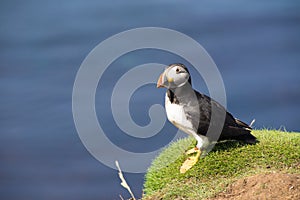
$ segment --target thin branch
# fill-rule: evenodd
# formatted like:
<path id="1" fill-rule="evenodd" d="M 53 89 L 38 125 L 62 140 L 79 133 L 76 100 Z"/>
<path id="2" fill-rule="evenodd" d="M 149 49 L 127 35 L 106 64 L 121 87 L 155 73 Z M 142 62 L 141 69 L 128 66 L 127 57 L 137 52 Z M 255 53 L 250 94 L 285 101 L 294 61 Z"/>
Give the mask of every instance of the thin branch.
<path id="1" fill-rule="evenodd" d="M 116 159 L 115 163 L 119 171 L 118 173 L 119 177 L 121 180 L 121 185 L 125 188 L 127 189 L 131 196 L 133 200 L 137 200 L 136 199 L 133 194 L 123 175 L 118 162 Z"/>

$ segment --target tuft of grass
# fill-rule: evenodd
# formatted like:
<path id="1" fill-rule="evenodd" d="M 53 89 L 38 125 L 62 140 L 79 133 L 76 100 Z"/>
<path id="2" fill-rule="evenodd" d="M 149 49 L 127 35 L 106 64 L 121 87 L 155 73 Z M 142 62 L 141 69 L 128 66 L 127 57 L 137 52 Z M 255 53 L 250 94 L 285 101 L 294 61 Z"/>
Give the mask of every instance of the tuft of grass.
<path id="1" fill-rule="evenodd" d="M 300 133 L 285 132 L 274 130 L 253 130 L 252 133 L 257 137 L 260 142 L 254 145 L 248 145 L 235 141 L 229 141 L 216 144 L 213 150 L 205 157 L 200 159 L 197 164 L 184 174 L 180 174 L 179 171 L 181 165 L 187 157 L 183 152 L 195 146 L 196 141 L 191 137 L 180 140 L 172 144 L 167 148 L 154 160 L 145 177 L 144 189 L 145 195 L 143 199 L 203 199 L 211 197 L 224 190 L 230 184 L 237 179 L 260 173 L 276 172 L 291 173 L 300 173 Z M 175 161 L 165 166 L 166 163 L 174 157 L 178 158 Z"/>

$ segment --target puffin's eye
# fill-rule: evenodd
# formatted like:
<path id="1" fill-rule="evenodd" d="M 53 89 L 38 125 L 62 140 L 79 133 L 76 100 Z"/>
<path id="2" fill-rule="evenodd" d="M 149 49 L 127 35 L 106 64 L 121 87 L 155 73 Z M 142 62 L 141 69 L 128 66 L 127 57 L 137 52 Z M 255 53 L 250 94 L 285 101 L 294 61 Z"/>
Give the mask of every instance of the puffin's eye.
<path id="1" fill-rule="evenodd" d="M 176 70 L 176 73 L 179 73 L 180 71 L 180 69 L 178 67 Z"/>

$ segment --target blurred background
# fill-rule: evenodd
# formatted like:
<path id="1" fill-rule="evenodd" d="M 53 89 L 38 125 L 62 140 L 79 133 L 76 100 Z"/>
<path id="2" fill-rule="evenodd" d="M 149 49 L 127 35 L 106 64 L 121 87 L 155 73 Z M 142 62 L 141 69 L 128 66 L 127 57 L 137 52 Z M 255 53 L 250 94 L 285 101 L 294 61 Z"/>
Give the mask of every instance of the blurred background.
<path id="1" fill-rule="evenodd" d="M 74 0 L 70 1 L 20 0 L 2 0 L 0 4 L 0 96 L 0 199 L 74 199 L 120 199 L 119 195 L 129 199 L 127 191 L 120 186 L 116 171 L 105 166 L 91 156 L 80 141 L 75 128 L 72 115 L 72 89 L 77 71 L 87 54 L 100 42 L 113 35 L 132 28 L 150 26 L 170 28 L 186 34 L 199 42 L 211 56 L 221 72 L 227 93 L 227 109 L 237 117 L 249 123 L 252 119 L 256 119 L 255 128 L 268 128 L 285 129 L 289 131 L 300 131 L 299 125 L 300 119 L 300 39 L 300 2 L 295 0 L 276 1 L 259 0 L 245 1 L 235 0 L 221 1 L 212 0 L 202 1 L 141 1 L 92 1 Z M 154 50 L 141 50 L 124 55 L 114 62 L 106 71 L 98 87 L 96 98 L 96 105 L 99 122 L 105 125 L 105 131 L 113 142 L 123 148 L 134 151 L 149 151 L 168 144 L 176 129 L 168 123 L 161 133 L 148 140 L 135 139 L 123 134 L 117 127 L 112 117 L 110 107 L 110 97 L 114 84 L 124 73 L 137 65 L 152 62 L 167 64 L 178 62 L 186 63 L 183 59 L 170 53 Z M 149 123 L 148 108 L 154 103 L 163 104 L 165 90 L 156 90 L 155 85 L 146 85 L 138 90 L 132 97 L 130 106 L 131 114 L 136 123 L 142 125 Z M 144 179 L 144 174 L 135 174 L 125 173 L 128 182 L 137 197 L 141 197 Z M 195 88 L 207 94 L 206 87 L 200 76 L 192 69 L 193 83 Z"/>

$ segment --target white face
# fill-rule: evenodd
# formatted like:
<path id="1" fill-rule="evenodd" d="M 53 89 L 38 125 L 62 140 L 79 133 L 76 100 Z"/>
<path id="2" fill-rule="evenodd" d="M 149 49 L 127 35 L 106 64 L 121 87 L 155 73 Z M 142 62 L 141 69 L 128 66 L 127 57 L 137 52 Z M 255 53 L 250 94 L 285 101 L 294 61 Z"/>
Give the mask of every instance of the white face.
<path id="1" fill-rule="evenodd" d="M 165 77 L 167 80 L 168 84 L 168 88 L 175 88 L 180 87 L 184 85 L 188 82 L 189 78 L 189 73 L 183 67 L 175 65 L 173 65 L 169 67 L 165 70 Z"/>

